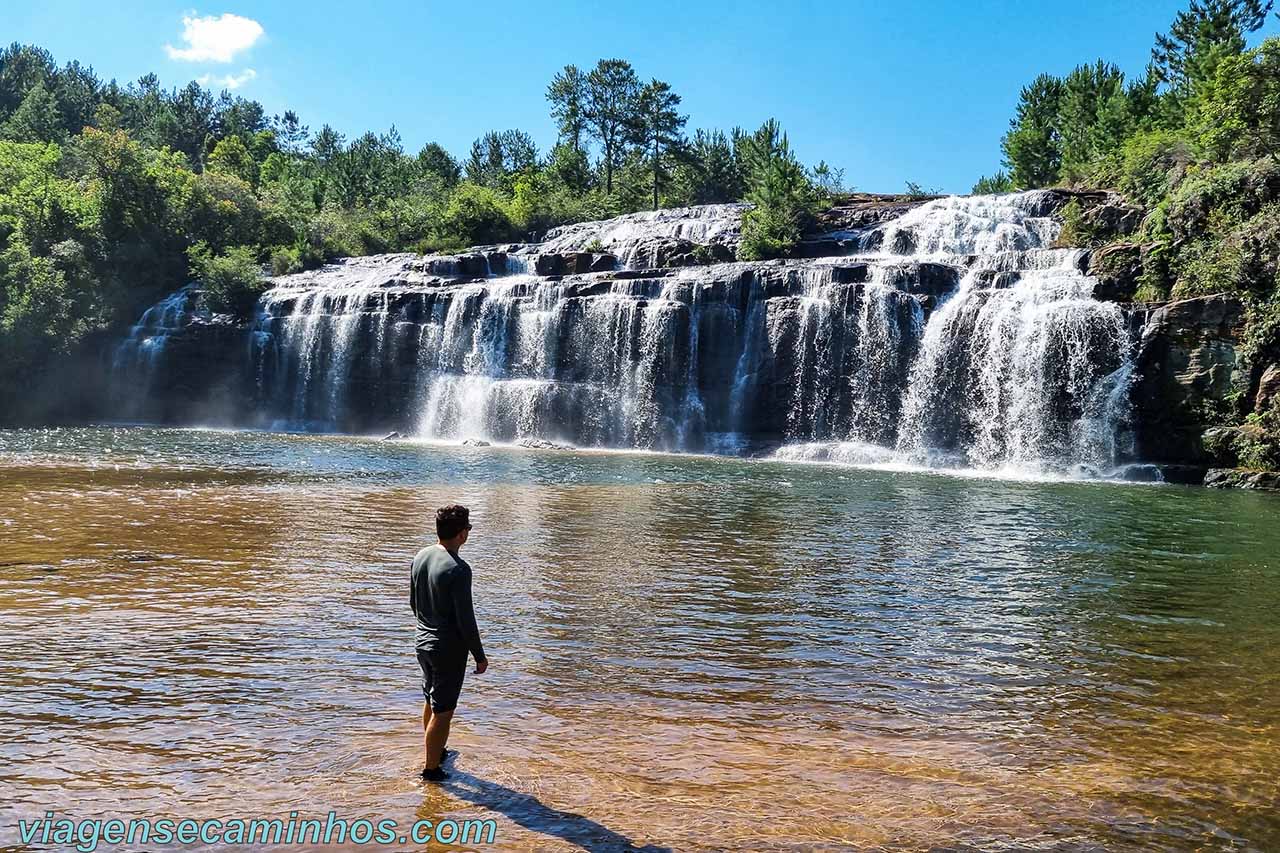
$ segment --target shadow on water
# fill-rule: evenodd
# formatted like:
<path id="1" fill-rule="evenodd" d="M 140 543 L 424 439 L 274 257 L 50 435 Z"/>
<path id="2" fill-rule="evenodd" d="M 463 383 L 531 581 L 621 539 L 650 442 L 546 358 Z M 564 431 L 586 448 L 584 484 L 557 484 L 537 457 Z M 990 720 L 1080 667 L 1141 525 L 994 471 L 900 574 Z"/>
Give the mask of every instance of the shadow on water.
<path id="1" fill-rule="evenodd" d="M 536 797 L 453 769 L 449 781 L 443 786 L 445 790 L 463 800 L 503 815 L 516 824 L 530 831 L 559 838 L 593 853 L 673 853 L 672 848 L 653 845 L 638 846 L 629 838 L 577 813 L 564 811 L 547 806 Z"/>

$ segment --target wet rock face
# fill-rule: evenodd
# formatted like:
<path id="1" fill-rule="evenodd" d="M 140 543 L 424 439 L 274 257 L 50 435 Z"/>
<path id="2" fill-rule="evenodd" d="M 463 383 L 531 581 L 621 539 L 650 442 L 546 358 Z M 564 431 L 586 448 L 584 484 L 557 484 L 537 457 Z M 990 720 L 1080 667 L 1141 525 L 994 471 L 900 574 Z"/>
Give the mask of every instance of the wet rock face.
<path id="1" fill-rule="evenodd" d="M 1260 374 L 1256 393 L 1254 399 L 1254 411 L 1259 414 L 1268 410 L 1280 400 L 1280 364 L 1270 364 L 1263 369 Z"/>
<path id="2" fill-rule="evenodd" d="M 1103 300 L 1123 303 L 1132 302 L 1140 284 L 1140 278 L 1143 272 L 1143 247 L 1138 244 L 1111 244 L 1089 254 L 1087 274 L 1097 279 L 1094 291 L 1095 298 Z"/>
<path id="3" fill-rule="evenodd" d="M 1059 215 L 1064 207 L 1073 202 L 1079 207 L 1082 226 L 1091 233 L 1103 239 L 1130 235 L 1137 231 L 1142 219 L 1142 210 L 1130 204 L 1118 193 L 1105 190 L 1076 190 L 1061 188 L 1053 188 L 1044 191 L 1042 215 Z"/>
<path id="4" fill-rule="evenodd" d="M 616 259 L 612 254 L 587 252 L 565 252 L 561 253 L 541 253 L 534 255 L 534 269 L 537 275 L 544 276 L 566 275 L 611 270 L 616 264 Z"/>
<path id="5" fill-rule="evenodd" d="M 741 219 L 749 204 L 716 204 L 633 213 L 602 221 L 573 224 L 552 229 L 537 250 L 543 253 L 556 254 L 580 252 L 608 253 L 615 256 L 621 266 L 632 269 L 683 266 L 730 260 L 734 257 L 741 238 Z"/>
<path id="6" fill-rule="evenodd" d="M 482 247 L 452 256 L 389 255 L 345 260 L 319 270 L 276 279 L 246 323 L 221 328 L 176 304 L 155 307 L 126 342 L 130 354 L 155 353 L 147 362 L 148 387 L 193 412 L 203 382 L 238 390 L 208 395 L 235 402 L 237 423 L 567 445 L 754 452 L 782 443 L 837 442 L 876 446 L 876 458 L 994 467 L 1010 464 L 1107 471 L 1120 459 L 1134 336 L 1120 307 L 1091 299 L 1092 281 L 1082 274 L 1083 253 L 1049 248 L 1059 231 L 1051 192 L 934 200 L 868 197 L 849 202 L 834 224 L 864 232 L 811 241 L 818 258 L 732 263 L 744 205 L 719 205 L 637 214 L 557 229 L 543 243 Z M 187 420 L 173 407 L 159 418 Z"/>
<path id="7" fill-rule="evenodd" d="M 1280 492 L 1280 472 L 1251 471 L 1246 469 L 1226 468 L 1215 468 L 1208 471 L 1203 481 L 1204 485 L 1213 488 L 1234 488 L 1250 490 Z"/>
<path id="8" fill-rule="evenodd" d="M 1134 399 L 1139 457 L 1150 461 L 1190 462 L 1210 461 L 1201 439 L 1213 414 L 1224 410 L 1236 376 L 1238 347 L 1244 328 L 1244 305 L 1235 297 L 1220 295 L 1175 302 L 1153 311 L 1147 319 L 1137 363 L 1140 378 L 1134 390 Z"/>
<path id="9" fill-rule="evenodd" d="M 897 218 L 938 196 L 926 196 L 892 195 L 864 193 L 853 193 L 840 196 L 833 200 L 832 206 L 818 215 L 814 231 L 818 233 L 865 230 Z"/>

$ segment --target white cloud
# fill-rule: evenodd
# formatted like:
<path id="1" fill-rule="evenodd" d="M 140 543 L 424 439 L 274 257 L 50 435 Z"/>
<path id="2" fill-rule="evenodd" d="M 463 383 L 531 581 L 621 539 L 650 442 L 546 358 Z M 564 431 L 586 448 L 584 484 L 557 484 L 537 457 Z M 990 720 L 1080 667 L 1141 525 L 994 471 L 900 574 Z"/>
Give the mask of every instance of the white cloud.
<path id="1" fill-rule="evenodd" d="M 231 62 L 235 56 L 253 46 L 264 34 L 264 28 L 255 20 L 228 13 L 217 16 L 196 17 L 195 14 L 183 17 L 182 39 L 187 47 L 176 48 L 171 45 L 165 45 L 166 52 L 171 59 L 184 61 L 199 62 L 207 61 L 224 63 Z"/>
<path id="2" fill-rule="evenodd" d="M 196 82 L 203 86 L 211 86 L 224 89 L 233 90 L 256 78 L 256 71 L 251 68 L 246 68 L 239 74 L 232 74 L 221 76 L 206 74 L 198 78 Z"/>

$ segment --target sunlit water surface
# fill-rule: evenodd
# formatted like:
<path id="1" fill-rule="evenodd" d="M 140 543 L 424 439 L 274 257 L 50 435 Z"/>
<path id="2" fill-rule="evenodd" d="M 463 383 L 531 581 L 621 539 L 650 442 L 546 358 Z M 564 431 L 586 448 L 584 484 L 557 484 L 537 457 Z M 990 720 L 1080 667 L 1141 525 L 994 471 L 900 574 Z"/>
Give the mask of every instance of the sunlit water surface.
<path id="1" fill-rule="evenodd" d="M 499 849 L 549 850 L 978 849 L 1277 849 L 1280 839 L 1280 498 L 1159 486 L 1020 482 L 711 458 L 425 446 L 350 438 L 133 428 L 0 432 L 0 843 L 16 844 L 16 821 L 53 809 L 81 817 L 315 815 L 390 818 L 496 817 Z M 409 557 L 431 538 L 432 508 L 455 500 L 471 506 L 476 527 L 468 549 L 492 671 L 468 679 L 454 734 L 454 783 L 439 788 L 421 784 L 420 699 L 407 592 Z"/>

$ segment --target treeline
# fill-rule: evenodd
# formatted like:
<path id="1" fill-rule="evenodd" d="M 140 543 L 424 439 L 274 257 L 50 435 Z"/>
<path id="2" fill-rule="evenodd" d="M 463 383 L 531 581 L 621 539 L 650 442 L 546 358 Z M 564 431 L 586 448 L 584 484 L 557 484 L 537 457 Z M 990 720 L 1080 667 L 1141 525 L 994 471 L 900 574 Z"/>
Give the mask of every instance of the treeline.
<path id="1" fill-rule="evenodd" d="M 1243 355 L 1250 369 L 1280 362 L 1280 37 L 1271 37 L 1249 50 L 1248 35 L 1259 30 L 1272 12 L 1272 0 L 1194 0 L 1155 41 L 1145 73 L 1133 81 L 1104 59 L 1081 65 L 1063 78 L 1043 73 L 1023 89 L 1002 148 L 1006 170 L 978 181 L 974 192 L 995 192 L 1060 184 L 1119 190 L 1145 214 L 1137 234 L 1114 235 L 1070 206 L 1064 240 L 1073 244 L 1129 243 L 1139 250 L 1141 274 L 1136 300 L 1153 301 L 1226 292 L 1240 294 L 1249 306 L 1249 325 Z M 1280 403 L 1267 412 L 1249 412 L 1241 389 L 1231 410 L 1205 413 L 1210 420 L 1229 425 L 1246 421 L 1256 428 L 1237 455 L 1249 467 L 1280 468 Z"/>
<path id="2" fill-rule="evenodd" d="M 0 404 L 36 372 L 94 332 L 118 328 L 163 294 L 194 278 L 204 281 L 213 300 L 232 310 L 246 308 L 261 287 L 264 268 L 279 274 L 310 268 L 337 257 L 395 251 L 453 251 L 469 245 L 531 239 L 552 226 L 654 207 L 745 200 L 757 204 L 744 224 L 743 258 L 787 254 L 824 195 L 841 189 L 842 174 L 824 164 L 808 170 L 797 161 L 781 128 L 771 119 L 755 132 L 704 130 L 688 133 L 679 95 L 658 79 L 644 83 L 627 61 L 607 58 L 588 71 L 567 65 L 549 84 L 546 95 L 559 137 L 545 153 L 526 132 L 514 129 L 485 132 L 461 158 L 434 142 L 410 154 L 395 129 L 348 139 L 326 124 L 314 132 L 292 111 L 270 116 L 259 102 L 209 91 L 196 83 L 167 90 L 153 74 L 123 87 L 75 61 L 59 67 L 47 50 L 16 44 L 0 52 Z"/>

